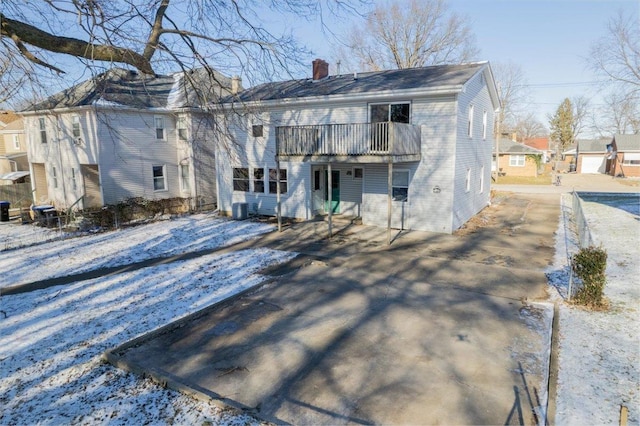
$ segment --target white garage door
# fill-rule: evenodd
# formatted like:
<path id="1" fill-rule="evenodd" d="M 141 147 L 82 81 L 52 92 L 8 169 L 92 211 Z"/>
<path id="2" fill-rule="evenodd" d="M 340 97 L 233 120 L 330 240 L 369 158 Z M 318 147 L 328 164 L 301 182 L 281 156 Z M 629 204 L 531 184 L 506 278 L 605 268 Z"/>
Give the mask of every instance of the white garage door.
<path id="1" fill-rule="evenodd" d="M 604 173 L 606 165 L 606 159 L 604 155 L 597 156 L 582 156 L 582 162 L 581 173 Z"/>

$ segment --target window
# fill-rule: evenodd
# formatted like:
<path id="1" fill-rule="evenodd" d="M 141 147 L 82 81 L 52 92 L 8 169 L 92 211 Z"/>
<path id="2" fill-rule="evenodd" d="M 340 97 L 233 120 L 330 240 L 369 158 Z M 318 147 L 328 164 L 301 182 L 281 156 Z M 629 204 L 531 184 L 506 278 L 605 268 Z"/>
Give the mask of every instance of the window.
<path id="1" fill-rule="evenodd" d="M 640 166 L 640 153 L 625 153 L 623 159 L 623 165 L 632 166 Z"/>
<path id="2" fill-rule="evenodd" d="M 249 192 L 249 173 L 248 168 L 233 168 L 233 190 L 236 191 Z"/>
<path id="3" fill-rule="evenodd" d="M 466 192 L 469 192 L 471 187 L 471 171 L 468 167 L 466 173 Z"/>
<path id="4" fill-rule="evenodd" d="M 363 177 L 363 168 L 361 167 L 355 167 L 353 170 L 353 178 L 356 179 L 362 179 Z"/>
<path id="5" fill-rule="evenodd" d="M 39 123 L 40 139 L 41 143 L 45 144 L 47 141 L 46 125 L 45 118 L 39 118 Z"/>
<path id="6" fill-rule="evenodd" d="M 189 192 L 190 190 L 189 168 L 189 164 L 181 164 L 180 167 L 180 184 L 181 190 L 185 192 Z"/>
<path id="7" fill-rule="evenodd" d="M 58 188 L 58 182 L 57 175 L 57 171 L 55 166 L 53 166 L 52 169 L 52 178 L 53 186 L 54 188 Z"/>
<path id="8" fill-rule="evenodd" d="M 473 137 L 473 122 L 474 110 L 474 106 L 470 104 L 468 112 L 468 130 L 467 128 L 468 137 L 471 138 Z"/>
<path id="9" fill-rule="evenodd" d="M 165 118 L 156 116 L 154 119 L 156 134 L 156 139 L 160 140 L 164 140 L 164 119 Z"/>
<path id="10" fill-rule="evenodd" d="M 262 137 L 263 135 L 263 125 L 253 125 L 252 128 L 252 136 L 255 137 Z"/>
<path id="11" fill-rule="evenodd" d="M 74 191 L 77 190 L 76 169 L 75 171 L 75 168 L 71 168 L 71 186 Z"/>
<path id="12" fill-rule="evenodd" d="M 72 117 L 72 134 L 74 138 L 79 138 L 81 135 L 80 122 L 80 118 L 77 114 Z"/>
<path id="13" fill-rule="evenodd" d="M 393 171 L 392 176 L 392 197 L 393 201 L 397 201 L 406 202 L 408 199 L 409 173 L 409 171 L 400 170 L 398 171 Z"/>
<path id="14" fill-rule="evenodd" d="M 483 115 L 482 132 L 482 136 L 483 140 L 486 140 L 487 128 L 487 110 L 483 111 Z"/>
<path id="15" fill-rule="evenodd" d="M 482 166 L 480 172 L 480 178 L 479 193 L 483 193 L 484 191 L 484 176 L 485 168 L 486 167 Z"/>
<path id="16" fill-rule="evenodd" d="M 153 179 L 154 191 L 163 191 L 167 189 L 166 180 L 165 166 L 164 165 L 160 166 L 153 166 Z"/>
<path id="17" fill-rule="evenodd" d="M 181 140 L 187 140 L 187 127 L 186 118 L 183 116 L 179 116 L 177 120 L 176 127 L 177 127 L 178 137 Z"/>
<path id="18" fill-rule="evenodd" d="M 314 173 L 314 191 L 319 191 L 321 188 L 321 177 L 322 175 L 320 170 L 315 170 Z"/>
<path id="19" fill-rule="evenodd" d="M 264 177 L 264 169 L 262 168 L 254 168 L 253 171 L 253 192 L 258 193 L 264 193 L 265 186 Z"/>
<path id="20" fill-rule="evenodd" d="M 20 138 L 18 134 L 14 134 L 13 137 L 13 142 L 15 151 L 16 150 L 20 150 Z"/>
<path id="21" fill-rule="evenodd" d="M 516 167 L 524 167 L 525 165 L 525 155 L 510 155 L 509 158 L 509 166 Z"/>
<path id="22" fill-rule="evenodd" d="M 277 169 L 269 169 L 269 193 L 273 194 L 277 194 L 277 179 L 278 181 Z M 288 186 L 287 183 L 287 169 L 280 169 L 280 174 L 279 178 L 280 182 L 280 193 L 283 194 L 287 193 Z"/>

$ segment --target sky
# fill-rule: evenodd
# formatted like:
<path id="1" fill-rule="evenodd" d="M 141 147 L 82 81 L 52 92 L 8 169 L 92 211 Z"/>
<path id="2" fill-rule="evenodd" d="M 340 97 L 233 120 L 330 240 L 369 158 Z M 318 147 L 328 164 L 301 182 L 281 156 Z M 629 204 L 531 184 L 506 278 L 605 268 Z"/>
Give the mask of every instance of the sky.
<path id="1" fill-rule="evenodd" d="M 521 66 L 532 92 L 533 106 L 536 110 L 538 118 L 543 124 L 548 125 L 547 115 L 554 113 L 565 97 L 573 98 L 582 95 L 593 98 L 592 102 L 597 105 L 601 101 L 597 95 L 598 87 L 593 83 L 600 79 L 588 68 L 589 49 L 592 43 L 606 34 L 607 23 L 621 9 L 626 16 L 634 16 L 640 26 L 640 0 L 448 0 L 450 10 L 466 17 L 476 37 L 477 45 L 481 51 L 479 60 L 506 63 L 511 62 Z M 300 28 L 299 36 L 314 52 L 316 56 L 324 59 L 335 57 L 331 46 L 318 36 L 320 32 L 318 26 L 306 26 Z M 333 27 L 337 33 L 349 27 L 349 22 L 337 22 Z M 335 72 L 334 64 L 330 64 L 331 72 Z"/>

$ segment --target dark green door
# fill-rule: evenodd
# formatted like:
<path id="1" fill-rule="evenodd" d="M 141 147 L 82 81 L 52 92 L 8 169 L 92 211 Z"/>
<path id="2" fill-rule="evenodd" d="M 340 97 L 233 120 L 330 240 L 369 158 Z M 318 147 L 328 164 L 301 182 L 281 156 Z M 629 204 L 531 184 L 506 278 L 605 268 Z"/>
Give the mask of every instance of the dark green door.
<path id="1" fill-rule="evenodd" d="M 332 200 L 332 204 L 331 209 L 332 213 L 339 213 L 340 191 L 340 171 L 332 171 L 331 194 Z M 327 190 L 329 186 L 328 181 L 328 172 L 329 171 L 325 170 L 325 210 L 328 214 L 329 210 L 329 206 L 328 201 L 329 199 Z"/>

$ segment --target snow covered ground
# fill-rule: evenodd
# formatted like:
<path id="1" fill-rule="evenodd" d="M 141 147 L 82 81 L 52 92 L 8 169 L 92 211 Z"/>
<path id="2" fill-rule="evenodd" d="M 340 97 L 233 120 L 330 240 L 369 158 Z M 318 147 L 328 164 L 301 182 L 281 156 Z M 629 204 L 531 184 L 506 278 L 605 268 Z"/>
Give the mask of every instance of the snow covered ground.
<path id="1" fill-rule="evenodd" d="M 108 423 L 113 424 L 255 424 L 254 418 L 222 411 L 209 404 L 197 401 L 100 362 L 102 352 L 263 281 L 257 271 L 270 264 L 287 260 L 293 254 L 262 249 L 207 256 L 18 295 L 0 296 L 0 424 Z M 640 225 L 635 214 L 597 202 L 586 203 L 586 214 L 594 240 L 605 247 L 609 255 L 606 292 L 612 306 L 609 312 L 589 312 L 566 303 L 568 276 L 567 255 L 578 251 L 577 238 L 572 229 L 570 197 L 564 194 L 554 265 L 547 273 L 555 291 L 551 297 L 560 302 L 560 335 L 559 368 L 555 423 L 565 425 L 618 424 L 620 405 L 629 407 L 629 424 L 639 424 L 640 390 L 640 325 L 638 311 L 640 304 L 639 260 Z M 265 225 L 216 219 L 213 215 L 199 214 L 112 232 L 87 236 L 0 252 L 1 285 L 11 285 L 103 267 L 120 265 L 155 257 L 213 248 L 255 237 L 273 228 Z M 51 231 L 41 228 L 2 225 L 0 229 L 0 239 L 12 232 L 12 239 L 20 239 L 20 232 L 41 233 L 43 242 Z"/>
<path id="2" fill-rule="evenodd" d="M 608 253 L 605 293 L 611 304 L 611 309 L 606 312 L 591 312 L 564 302 L 568 292 L 568 277 L 569 269 L 567 256 L 576 253 L 579 248 L 571 217 L 571 194 L 564 194 L 562 205 L 562 216 L 557 235 L 556 257 L 553 267 L 548 272 L 550 282 L 555 290 L 552 297 L 559 301 L 559 365 L 555 423 L 561 425 L 619 425 L 621 405 L 629 409 L 628 425 L 640 425 L 640 318 L 638 310 L 640 306 L 640 257 L 637 252 L 640 245 L 640 226 L 637 209 L 629 209 L 629 199 L 621 200 L 619 206 L 609 198 L 606 203 L 591 201 L 583 203 L 587 222 L 596 245 L 602 245 Z"/>
<path id="3" fill-rule="evenodd" d="M 290 259 L 294 254 L 265 249 L 211 255 L 28 293 L 0 297 L 0 424 L 91 424 L 98 423 L 121 424 L 256 424 L 254 418 L 222 411 L 210 404 L 197 401 L 101 362 L 101 353 L 109 349 L 262 282 L 265 278 L 256 273 L 263 267 Z M 248 222 L 235 222 L 217 219 L 211 215 L 196 215 L 127 229 L 1 252 L 0 268 L 13 284 L 95 268 L 131 262 L 152 257 L 216 247 L 251 238 L 273 229 L 269 226 Z"/>

